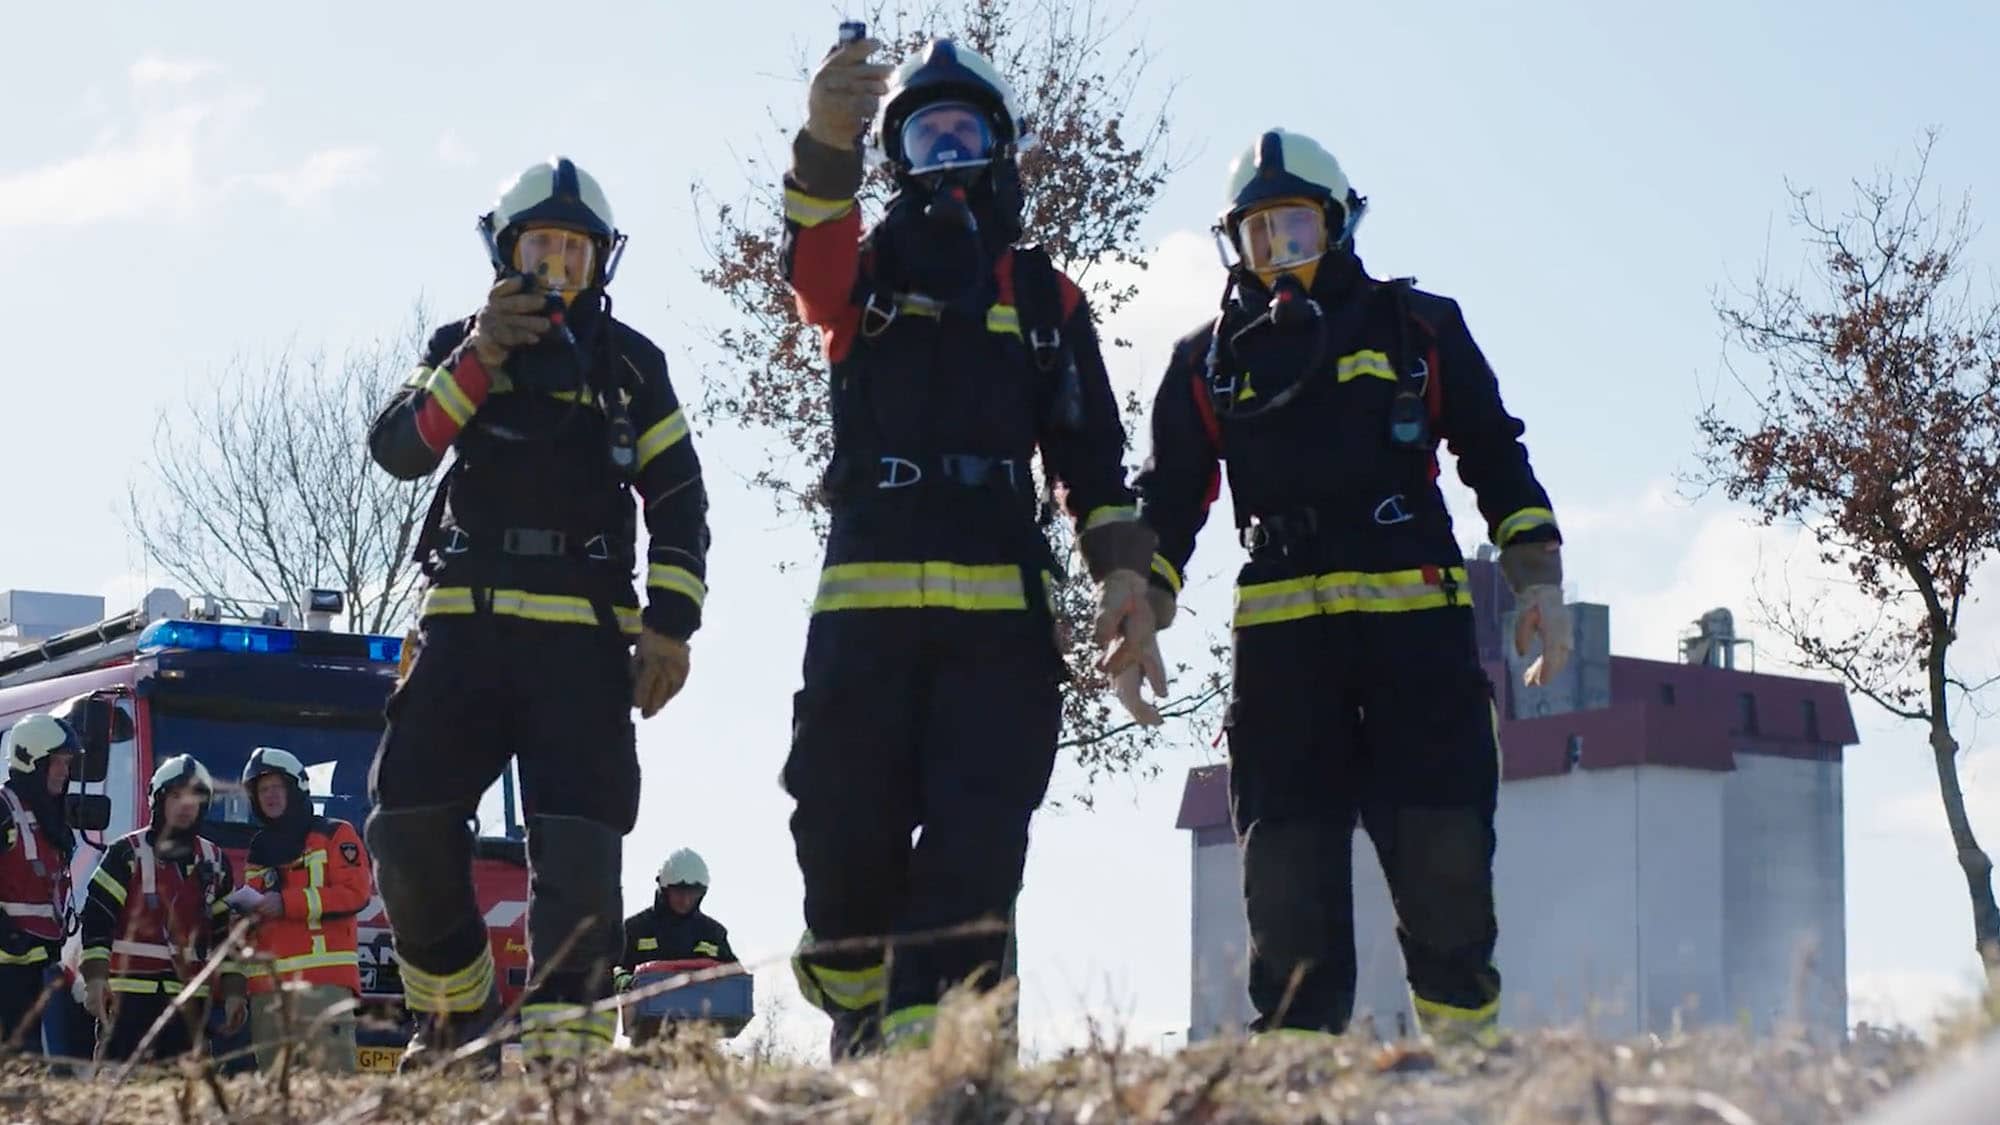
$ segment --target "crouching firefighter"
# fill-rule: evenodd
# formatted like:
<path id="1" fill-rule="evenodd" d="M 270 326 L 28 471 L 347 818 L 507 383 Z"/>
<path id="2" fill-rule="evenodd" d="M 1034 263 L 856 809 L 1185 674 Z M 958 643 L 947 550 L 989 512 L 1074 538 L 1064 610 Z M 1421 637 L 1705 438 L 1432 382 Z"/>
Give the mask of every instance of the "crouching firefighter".
<path id="1" fill-rule="evenodd" d="M 1304 135 L 1267 131 L 1232 164 L 1217 234 L 1233 262 L 1220 316 L 1180 341 L 1154 401 L 1149 455 L 1136 479 L 1144 515 L 1161 539 L 1151 592 L 1165 619 L 1227 463 L 1240 540 L 1249 555 L 1236 578 L 1233 685 L 1226 721 L 1234 824 L 1242 849 L 1255 1028 L 1342 1032 L 1351 1017 L 1356 983 L 1350 856 L 1357 821 L 1368 830 L 1389 881 L 1418 1026 L 1441 1039 L 1495 1036 L 1501 981 L 1491 962 L 1497 936 L 1491 884 L 1499 749 L 1491 687 L 1478 660 L 1462 558 L 1437 480 L 1440 441 L 1454 453 L 1520 608 L 1515 641 L 1521 653 L 1539 632 L 1543 654 L 1527 672 L 1532 684 L 1560 670 L 1571 646 L 1555 518 L 1495 381 L 1454 300 L 1367 275 L 1351 241 L 1365 206 L 1332 156 Z"/>
<path id="2" fill-rule="evenodd" d="M 1121 640 L 1160 678 L 1144 575 L 1155 545 L 1124 482 L 1122 428 L 1084 295 L 1038 248 L 1018 248 L 1024 199 L 1015 158 L 1025 139 L 1013 92 L 986 59 L 945 39 L 928 43 L 894 70 L 867 61 L 879 44 L 863 38 L 831 51 L 811 81 L 809 121 L 796 138 L 785 190 L 784 260 L 801 318 L 819 328 L 830 367 L 834 453 L 824 481 L 832 515 L 827 553 L 813 608 L 783 785 L 797 803 L 791 819 L 810 940 L 794 963 L 807 997 L 835 1019 L 835 1055 L 927 1037 L 942 990 L 962 984 L 989 989 L 1001 980 L 1007 917 L 1023 872 L 1030 817 L 1043 799 L 1055 758 L 1066 664 L 1053 619 L 1053 586 L 1061 572 L 1039 525 L 1046 512 L 1030 466 L 1038 452 L 1102 596 L 1098 640 Z M 854 197 L 864 169 L 856 138 L 870 123 L 896 185 L 884 219 L 864 235 Z"/>
<path id="3" fill-rule="evenodd" d="M 740 962 L 730 945 L 727 928 L 701 908 L 710 886 L 709 869 L 701 856 L 692 849 L 682 848 L 672 852 L 657 873 L 655 898 L 650 906 L 624 921 L 625 945 L 618 976 L 618 989 L 622 993 L 632 985 L 634 972 L 640 965 L 654 961 L 712 960 L 721 966 Z M 653 1040 L 664 1030 L 661 1018 L 639 1016 L 635 1011 L 627 1009 L 627 1036 L 635 1047 Z"/>
<path id="4" fill-rule="evenodd" d="M 522 1010 L 524 1056 L 531 1062 L 610 1046 L 616 1013 L 570 1017 L 579 1005 L 607 997 L 620 950 L 622 840 L 635 823 L 640 782 L 631 709 L 651 718 L 682 688 L 706 590 L 707 506 L 699 463 L 660 348 L 612 314 L 608 288 L 624 243 L 599 183 L 564 157 L 525 170 L 480 223 L 496 280 L 480 312 L 436 331 L 412 378 L 378 417 L 368 437 L 375 461 L 399 480 L 425 477 L 454 449 L 416 550 L 428 582 L 413 653 L 386 706 L 387 726 L 373 766 L 366 837 L 393 932 L 408 1007 L 421 1016 L 403 1066 L 439 1059 L 438 1045 L 482 1036 L 500 1010 L 487 932 L 474 894 L 472 817 L 482 794 L 514 758 L 522 785 L 530 872 L 530 962 L 544 982 Z M 634 586 L 637 490 L 649 535 L 643 612 Z M 553 954 L 575 937 L 559 964 Z M 482 1061 L 497 1064 L 497 1043 Z"/>
<path id="5" fill-rule="evenodd" d="M 32 1055 L 42 1052 L 41 1016 L 48 979 L 57 966 L 59 951 L 75 924 L 71 903 L 70 863 L 76 851 L 76 834 L 67 822 L 64 798 L 73 766 L 82 749 L 75 729 L 53 714 L 22 715 L 0 738 L 0 757 L 6 761 L 6 780 L 0 784 L 0 1041 Z"/>
<path id="6" fill-rule="evenodd" d="M 177 755 L 161 763 L 150 780 L 150 823 L 111 844 L 92 877 L 83 913 L 80 970 L 85 981 L 86 1009 L 98 1020 L 98 1052 L 106 1061 L 131 1059 L 162 1012 L 179 1003 L 178 1017 L 168 1019 L 144 1056 L 151 1061 L 171 1059 L 201 1047 L 209 1009 L 210 985 L 192 983 L 229 931 L 229 909 L 224 899 L 233 883 L 227 857 L 198 831 L 214 793 L 208 771 L 190 755 Z M 209 979 L 218 983 L 225 1007 L 224 1034 L 233 1034 L 245 1024 L 247 1010 L 241 966 L 227 959 Z"/>

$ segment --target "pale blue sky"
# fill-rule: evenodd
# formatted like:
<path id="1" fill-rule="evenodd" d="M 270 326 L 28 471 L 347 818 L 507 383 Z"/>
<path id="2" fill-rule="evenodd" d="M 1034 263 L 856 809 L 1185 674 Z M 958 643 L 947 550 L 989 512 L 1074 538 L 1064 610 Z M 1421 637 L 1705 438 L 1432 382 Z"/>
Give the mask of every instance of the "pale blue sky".
<path id="1" fill-rule="evenodd" d="M 501 180 L 550 151 L 571 154 L 601 179 L 632 242 L 615 289 L 619 314 L 663 344 L 685 398 L 698 399 L 699 325 L 721 313 L 692 277 L 701 258 L 688 186 L 698 176 L 729 189 L 741 155 L 780 151 L 764 109 L 797 115 L 793 59 L 824 42 L 844 9 L 821 0 L 727 4 L 261 4 L 40 6 L 11 20 L 17 53 L 0 79 L 8 145 L 0 160 L 0 223 L 14 258 L 1 289 L 12 318 L 12 372 L 0 385 L 0 429 L 13 475 L 0 500 L 0 586 L 129 594 L 145 580 L 116 515 L 160 412 L 238 353 L 266 353 L 290 339 L 334 345 L 391 328 L 419 290 L 453 317 L 475 306 L 487 267 L 471 226 Z M 1720 371 L 1710 288 L 1749 273 L 1767 245 L 1790 262 L 1782 178 L 1834 189 L 1880 162 L 1905 159 L 1925 125 L 1945 126 L 1935 179 L 1992 206 L 2000 179 L 1988 118 L 2000 17 L 1989 5 L 1693 2 L 1619 21 L 1591 3 L 1301 4 L 1276 9 L 1140 0 L 1158 79 L 1178 78 L 1174 134 L 1193 162 L 1164 192 L 1145 229 L 1156 263 L 1117 330 L 1139 344 L 1111 361 L 1121 384 L 1151 386 L 1169 343 L 1210 307 L 1220 281 L 1205 235 L 1229 154 L 1271 124 L 1317 135 L 1373 202 L 1360 244 L 1376 273 L 1411 274 L 1462 301 L 1570 531 L 1570 574 L 1581 597 L 1612 603 L 1616 648 L 1666 658 L 1680 626 L 1716 603 L 1748 613 L 1750 574 L 1788 549 L 1788 535 L 1752 532 L 1719 503 L 1689 509 L 1672 500 L 1671 473 L 1688 462 L 1699 393 Z M 719 882 L 710 900 L 747 956 L 781 952 L 799 932 L 798 885 L 776 774 L 783 756 L 811 571 L 780 577 L 765 560 L 812 550 L 738 482 L 760 464 L 753 442 L 696 419 L 714 501 L 713 591 L 688 693 L 641 730 L 647 783 L 625 881 L 636 904 L 660 855 L 684 842 L 707 854 Z M 1186 1021 L 1187 841 L 1170 827 L 1183 769 L 1213 756 L 1204 744 L 1161 755 L 1161 780 L 1107 786 L 1097 811 L 1040 818 L 1023 905 L 1027 1027 L 1040 1044 L 1077 1040 L 1087 1012 L 1149 1040 Z M 1963 887 L 1940 827 L 1922 737 L 1863 710 L 1866 738 L 1848 768 L 1849 970 L 1863 1015 L 1894 999 L 1909 1018 L 1972 970 Z M 1196 555 L 1192 626 L 1218 621 L 1234 547 L 1212 533 Z M 1967 765 L 1978 827 L 2000 846 L 2000 784 L 1980 749 Z M 780 970 L 760 977 L 761 991 L 789 999 L 783 1033 L 801 1044 L 822 1037 Z M 1977 609 L 1974 643 L 1992 653 L 1994 615 Z M 1196 652 L 1199 628 L 1176 628 L 1169 647 Z"/>

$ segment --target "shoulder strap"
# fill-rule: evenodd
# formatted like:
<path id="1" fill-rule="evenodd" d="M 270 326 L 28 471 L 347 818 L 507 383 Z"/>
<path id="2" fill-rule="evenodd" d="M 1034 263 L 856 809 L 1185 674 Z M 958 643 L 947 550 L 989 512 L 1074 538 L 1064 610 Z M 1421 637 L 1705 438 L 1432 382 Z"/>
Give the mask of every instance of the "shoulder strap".
<path id="1" fill-rule="evenodd" d="M 141 871 L 141 893 L 148 897 L 149 904 L 157 893 L 157 862 L 153 847 L 142 837 L 132 842 L 133 852 Z"/>
<path id="2" fill-rule="evenodd" d="M 14 791 L 8 786 L 0 785 L 0 799 L 4 799 L 7 810 L 17 828 L 24 856 L 30 863 L 39 865 L 38 831 L 36 818 L 25 806 Z"/>
<path id="3" fill-rule="evenodd" d="M 1037 368 L 1046 373 L 1056 371 L 1064 352 L 1062 325 L 1064 321 L 1058 272 L 1047 251 L 1038 245 L 1024 245 L 1014 249 L 1013 282 L 1016 306 L 1025 339 L 1031 348 Z"/>
<path id="4" fill-rule="evenodd" d="M 439 566 L 435 553 L 438 546 L 437 539 L 451 484 L 462 468 L 463 459 L 454 454 L 452 463 L 440 477 L 434 488 L 423 524 L 415 540 L 410 559 L 427 578 L 434 578 Z"/>
<path id="5" fill-rule="evenodd" d="M 1046 250 L 1038 245 L 1027 245 L 1014 248 L 1012 275 L 1017 315 L 1036 370 L 1051 383 L 1041 388 L 1047 396 L 1047 419 L 1055 429 L 1075 431 L 1085 424 L 1081 376 L 1062 328 L 1066 320 L 1062 303 L 1061 276 Z"/>

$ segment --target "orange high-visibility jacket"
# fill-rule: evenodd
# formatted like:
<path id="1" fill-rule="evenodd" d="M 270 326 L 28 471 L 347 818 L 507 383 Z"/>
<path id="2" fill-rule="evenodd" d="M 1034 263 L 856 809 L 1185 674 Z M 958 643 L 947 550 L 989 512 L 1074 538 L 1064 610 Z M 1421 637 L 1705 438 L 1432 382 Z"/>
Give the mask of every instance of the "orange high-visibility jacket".
<path id="1" fill-rule="evenodd" d="M 254 961 L 245 966 L 249 993 L 273 992 L 279 982 L 300 981 L 341 987 L 360 995 L 356 916 L 368 906 L 373 892 L 370 860 L 358 832 L 346 821 L 315 817 L 300 856 L 282 868 L 246 864 L 245 885 L 261 891 L 280 893 L 284 902 L 282 916 L 262 918 L 249 938 L 256 952 L 276 959 L 270 967 Z"/>

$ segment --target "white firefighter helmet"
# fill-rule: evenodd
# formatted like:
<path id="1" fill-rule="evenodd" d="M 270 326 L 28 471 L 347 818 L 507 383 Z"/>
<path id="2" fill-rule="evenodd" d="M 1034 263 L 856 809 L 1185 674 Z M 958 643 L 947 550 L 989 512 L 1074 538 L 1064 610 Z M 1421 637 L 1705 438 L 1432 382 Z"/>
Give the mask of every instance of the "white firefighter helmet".
<path id="1" fill-rule="evenodd" d="M 685 886 L 689 885 L 708 888 L 710 880 L 708 867 L 700 855 L 691 849 L 683 848 L 672 852 L 660 868 L 657 878 L 657 885 L 663 889 L 673 886 Z"/>
<path id="2" fill-rule="evenodd" d="M 9 773 L 32 773 L 42 760 L 55 753 L 80 753 L 82 748 L 76 732 L 67 722 L 45 713 L 34 713 L 22 717 L 0 737 L 0 756 L 5 758 Z"/>
<path id="3" fill-rule="evenodd" d="M 259 747 L 253 750 L 241 774 L 241 783 L 246 789 L 253 786 L 258 777 L 271 773 L 278 773 L 291 777 L 297 784 L 302 793 L 309 789 L 309 776 L 303 763 L 292 753 L 281 748 L 271 747 Z"/>
<path id="4" fill-rule="evenodd" d="M 150 781 L 149 796 L 155 803 L 169 789 L 191 779 L 204 793 L 204 805 L 214 792 L 214 784 L 208 770 L 197 760 L 190 755 L 182 754 L 165 759 L 155 770 Z"/>
<path id="5" fill-rule="evenodd" d="M 907 57 L 892 72 L 881 108 L 870 130 L 869 143 L 890 169 L 907 171 L 910 163 L 903 145 L 904 125 L 919 109 L 942 102 L 966 103 L 984 114 L 992 128 L 990 151 L 982 156 L 956 162 L 960 166 L 985 163 L 994 158 L 1005 158 L 1027 147 L 1026 127 L 1014 89 L 988 59 L 948 38 L 937 38 Z"/>
<path id="6" fill-rule="evenodd" d="M 1220 226 L 1233 242 L 1237 241 L 1237 224 L 1244 214 L 1278 200 L 1301 199 L 1311 200 L 1325 209 L 1329 248 L 1349 242 L 1368 204 L 1365 198 L 1357 194 L 1334 155 L 1310 137 L 1276 128 L 1264 132 L 1232 161 L 1228 171 Z"/>
<path id="7" fill-rule="evenodd" d="M 524 170 L 503 188 L 492 209 L 480 217 L 478 227 L 497 275 L 511 272 L 538 273 L 535 262 L 522 262 L 521 231 L 530 226 L 545 226 L 575 233 L 586 243 L 589 251 L 579 263 L 574 246 L 568 259 L 572 275 L 551 286 L 567 293 L 610 283 L 627 237 L 617 230 L 607 196 L 595 178 L 564 156 L 553 156 Z M 560 252 L 547 255 L 546 261 L 553 266 L 566 261 Z M 560 244 L 549 249 L 561 251 Z"/>

